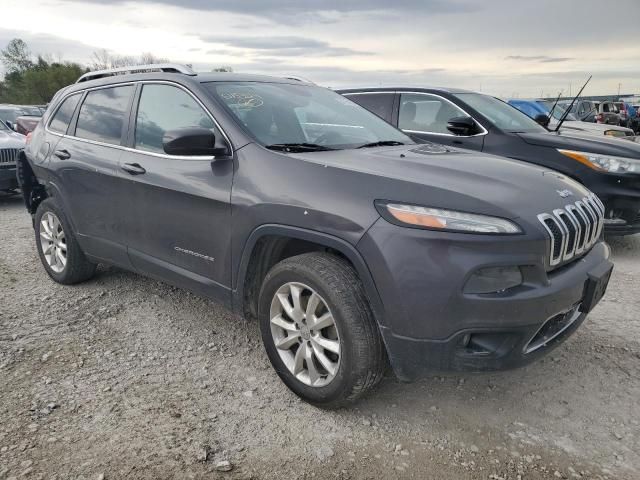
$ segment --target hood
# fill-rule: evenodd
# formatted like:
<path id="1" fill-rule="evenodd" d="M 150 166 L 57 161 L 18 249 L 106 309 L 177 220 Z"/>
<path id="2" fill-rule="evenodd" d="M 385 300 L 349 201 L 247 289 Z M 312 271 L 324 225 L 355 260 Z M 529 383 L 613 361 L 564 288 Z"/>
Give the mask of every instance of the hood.
<path id="1" fill-rule="evenodd" d="M 556 149 L 565 149 L 610 155 L 631 158 L 640 159 L 640 144 L 636 144 L 632 142 L 623 142 L 620 138 L 580 134 L 579 132 L 565 131 L 559 132 L 529 133 L 522 133 L 516 134 L 527 143 L 533 145 L 548 147 Z"/>
<path id="2" fill-rule="evenodd" d="M 613 130 L 627 133 L 632 136 L 633 130 L 629 128 L 619 126 L 600 124 L 591 122 L 575 121 L 564 121 L 560 131 L 568 130 L 569 135 L 572 130 L 580 131 L 595 132 L 603 135 L 605 131 Z M 553 128 L 558 122 L 550 124 L 550 128 Z"/>
<path id="3" fill-rule="evenodd" d="M 6 130 L 0 130 L 0 149 L 9 148 L 24 148 L 26 141 L 26 137 L 18 133 Z"/>
<path id="4" fill-rule="evenodd" d="M 526 217 L 530 220 L 540 213 L 563 207 L 569 201 L 561 195 L 570 195 L 576 200 L 590 194 L 586 188 L 563 175 L 545 168 L 506 158 L 431 144 L 412 145 L 296 154 L 300 158 L 320 165 L 367 175 L 352 175 L 353 190 L 369 196 L 369 200 L 380 199 L 510 218 Z"/>

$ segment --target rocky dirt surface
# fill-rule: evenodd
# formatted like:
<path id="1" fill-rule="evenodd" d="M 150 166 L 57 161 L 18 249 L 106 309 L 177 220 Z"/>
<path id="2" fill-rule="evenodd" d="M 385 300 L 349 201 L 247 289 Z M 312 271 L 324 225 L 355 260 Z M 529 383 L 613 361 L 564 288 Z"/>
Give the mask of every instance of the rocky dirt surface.
<path id="1" fill-rule="evenodd" d="M 640 236 L 610 240 L 616 267 L 607 296 L 575 335 L 544 360 L 521 370 L 491 374 L 432 377 L 413 384 L 401 384 L 389 375 L 372 395 L 348 410 L 325 412 L 301 402 L 285 388 L 269 365 L 261 344 L 257 325 L 240 320 L 215 304 L 184 291 L 114 268 L 101 268 L 94 280 L 69 288 L 55 284 L 44 273 L 36 253 L 30 220 L 18 198 L 0 199 L 0 479 L 258 479 L 281 478 L 356 479 L 405 478 L 428 479 L 639 479 L 640 472 Z"/>

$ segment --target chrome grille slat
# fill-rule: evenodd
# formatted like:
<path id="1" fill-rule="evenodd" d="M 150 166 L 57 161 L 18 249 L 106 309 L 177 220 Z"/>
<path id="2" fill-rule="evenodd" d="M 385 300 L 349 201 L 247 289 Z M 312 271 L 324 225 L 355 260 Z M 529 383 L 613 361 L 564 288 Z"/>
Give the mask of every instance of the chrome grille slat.
<path id="1" fill-rule="evenodd" d="M 14 148 L 9 148 L 5 149 L 0 149 L 0 164 L 4 165 L 7 164 L 12 164 L 16 162 L 17 156 L 20 149 Z"/>
<path id="2" fill-rule="evenodd" d="M 585 231 L 583 226 L 586 226 L 586 220 L 581 217 L 575 205 L 567 205 L 565 209 L 572 220 L 576 228 L 575 249 L 574 255 L 580 255 L 584 250 L 585 241 L 584 240 Z"/>
<path id="3" fill-rule="evenodd" d="M 542 213 L 538 215 L 538 219 L 548 234 L 550 241 L 550 250 L 548 259 L 550 267 L 555 267 L 588 251 L 599 240 L 604 224 L 604 206 L 594 193 L 560 209 L 556 209 L 551 213 Z"/>

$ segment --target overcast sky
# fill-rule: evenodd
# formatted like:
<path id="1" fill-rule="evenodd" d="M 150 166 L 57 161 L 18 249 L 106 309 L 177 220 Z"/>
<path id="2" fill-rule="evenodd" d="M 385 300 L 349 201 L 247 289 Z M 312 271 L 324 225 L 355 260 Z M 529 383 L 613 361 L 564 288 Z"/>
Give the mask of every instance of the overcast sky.
<path id="1" fill-rule="evenodd" d="M 585 94 L 616 94 L 620 85 L 621 93 L 640 93 L 640 0 L 483 0 L 224 0 L 29 0 L 25 2 L 2 0 L 0 7 L 0 47 L 16 36 L 26 40 L 34 53 L 51 54 L 66 60 L 88 63 L 93 51 L 103 48 L 118 54 L 138 55 L 146 51 L 178 62 L 193 64 L 197 70 L 208 70 L 216 66 L 231 66 L 237 72 L 301 75 L 326 86 L 412 84 L 451 86 L 480 90 L 504 97 L 552 95 L 561 90 L 574 93 L 591 73 L 594 77 Z"/>

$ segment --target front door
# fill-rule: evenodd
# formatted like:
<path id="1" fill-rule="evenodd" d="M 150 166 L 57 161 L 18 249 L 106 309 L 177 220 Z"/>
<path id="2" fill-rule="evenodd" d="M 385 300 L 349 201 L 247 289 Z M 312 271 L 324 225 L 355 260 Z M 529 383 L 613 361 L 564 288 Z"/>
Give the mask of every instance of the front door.
<path id="1" fill-rule="evenodd" d="M 231 213 L 230 198 L 234 164 L 230 158 L 218 159 L 198 157 L 171 156 L 164 153 L 162 140 L 165 132 L 182 128 L 201 127 L 212 129 L 218 139 L 221 134 L 211 116 L 193 94 L 178 85 L 155 83 L 141 84 L 133 126 L 131 149 L 124 152 L 120 160 L 120 172 L 127 180 L 126 195 L 128 207 L 135 214 L 126 216 L 132 220 L 126 226 L 129 255 L 134 266 L 143 273 L 163 279 L 226 303 L 230 301 L 231 271 L 230 258 Z"/>
<path id="2" fill-rule="evenodd" d="M 454 135 L 447 128 L 447 122 L 451 119 L 457 117 L 468 117 L 469 115 L 449 100 L 437 95 L 425 93 L 402 93 L 400 97 L 398 119 L 398 128 L 402 130 L 417 141 L 424 140 L 456 147 L 481 151 L 483 147 L 484 133 L 467 136 Z"/>

